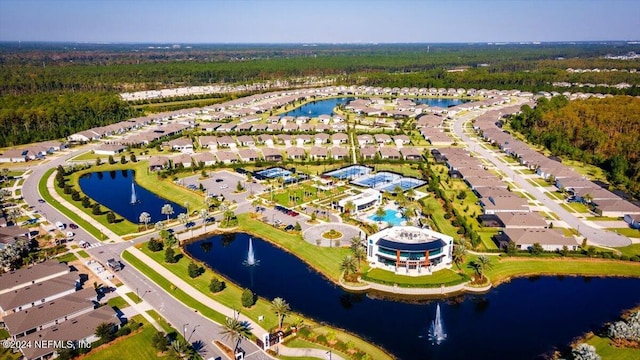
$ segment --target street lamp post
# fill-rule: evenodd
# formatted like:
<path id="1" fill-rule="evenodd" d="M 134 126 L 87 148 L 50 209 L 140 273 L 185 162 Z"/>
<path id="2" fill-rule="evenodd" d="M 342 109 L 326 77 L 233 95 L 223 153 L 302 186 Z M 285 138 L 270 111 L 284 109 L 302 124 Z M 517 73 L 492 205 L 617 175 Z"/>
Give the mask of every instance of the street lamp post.
<path id="1" fill-rule="evenodd" d="M 187 323 L 183 325 L 183 339 L 187 340 L 186 339 L 186 335 L 185 337 L 187 327 L 189 324 Z"/>

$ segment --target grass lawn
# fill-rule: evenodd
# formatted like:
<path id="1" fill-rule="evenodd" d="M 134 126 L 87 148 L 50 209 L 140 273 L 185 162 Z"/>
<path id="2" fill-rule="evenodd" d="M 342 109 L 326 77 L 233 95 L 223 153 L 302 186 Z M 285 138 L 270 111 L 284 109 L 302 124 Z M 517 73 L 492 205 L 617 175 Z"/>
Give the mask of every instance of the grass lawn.
<path id="1" fill-rule="evenodd" d="M 457 233 L 457 229 L 452 225 L 450 221 L 444 218 L 444 211 L 439 201 L 434 196 L 430 196 L 425 199 L 424 200 L 426 208 L 431 209 L 430 218 L 435 226 L 437 231 L 456 238 L 458 237 Z"/>
<path id="2" fill-rule="evenodd" d="M 581 213 L 590 213 L 588 206 L 582 203 L 572 202 L 567 204 L 570 207 L 576 212 Z"/>
<path id="3" fill-rule="evenodd" d="M 564 200 L 564 198 L 561 194 L 554 191 L 553 192 L 549 191 L 544 193 L 550 198 L 556 200 Z"/>
<path id="4" fill-rule="evenodd" d="M 127 301 L 120 296 L 118 296 L 108 300 L 107 305 L 111 307 L 116 307 L 119 309 L 123 309 L 129 307 L 130 305 Z"/>
<path id="5" fill-rule="evenodd" d="M 628 246 L 616 248 L 616 250 L 620 251 L 623 255 L 631 256 L 635 256 L 636 255 L 640 256 L 640 243 L 638 244 L 633 244 Z"/>
<path id="6" fill-rule="evenodd" d="M 487 250 L 498 249 L 498 248 L 495 242 L 493 241 L 492 237 L 498 233 L 500 229 L 494 228 L 483 228 L 482 230 L 477 232 L 481 239 L 482 243 Z"/>
<path id="7" fill-rule="evenodd" d="M 594 336 L 585 342 L 595 347 L 597 352 L 601 357 L 602 359 L 613 360 L 634 360 L 640 358 L 640 349 L 625 348 L 621 348 L 614 346 L 608 338 L 603 338 L 598 336 Z"/>
<path id="8" fill-rule="evenodd" d="M 451 270 L 446 269 L 433 273 L 433 275 L 417 276 L 411 276 L 397 275 L 392 272 L 380 269 L 371 269 L 363 278 L 370 281 L 386 284 L 397 284 L 402 287 L 438 287 L 444 284 L 450 286 L 464 282 L 469 280 L 469 278 Z"/>
<path id="9" fill-rule="evenodd" d="M 621 261 L 597 259 L 578 259 L 560 258 L 544 259 L 522 258 L 501 258 L 497 260 L 492 256 L 493 269 L 486 272 L 488 276 L 494 284 L 507 280 L 511 277 L 518 276 L 541 275 L 581 275 L 604 276 L 617 276 L 640 277 L 640 263 Z"/>
<path id="10" fill-rule="evenodd" d="M 592 221 L 611 221 L 622 220 L 622 218 L 620 217 L 615 217 L 597 216 L 589 216 L 584 218 L 587 220 Z"/>
<path id="11" fill-rule="evenodd" d="M 65 262 L 67 263 L 78 259 L 74 253 L 66 253 L 66 254 L 59 256 L 56 258 L 60 263 Z"/>
<path id="12" fill-rule="evenodd" d="M 335 281 L 337 281 L 340 275 L 339 265 L 346 255 L 350 254 L 349 248 L 329 248 L 312 245 L 303 240 L 301 235 L 291 234 L 251 218 L 248 214 L 238 214 L 239 228 L 263 239 L 268 240 L 278 245 L 295 254 L 309 264 L 314 268 Z"/>
<path id="13" fill-rule="evenodd" d="M 88 232 L 97 239 L 101 241 L 105 239 L 105 236 L 96 228 L 87 221 L 76 214 L 72 209 L 62 206 L 62 204 L 53 198 L 49 192 L 46 185 L 47 180 L 51 175 L 55 169 L 49 169 L 40 180 L 38 185 L 38 189 L 41 196 L 45 201 L 78 225 Z"/>
<path id="14" fill-rule="evenodd" d="M 561 208 L 562 207 L 566 210 L 572 213 L 576 213 L 578 212 L 567 204 L 565 203 L 560 203 Z"/>
<path id="15" fill-rule="evenodd" d="M 158 359 L 157 352 L 152 345 L 152 338 L 156 332 L 155 328 L 148 323 L 145 319 L 138 315 L 133 320 L 143 323 L 143 327 L 136 333 L 120 340 L 116 340 L 112 343 L 100 348 L 100 351 L 91 351 L 87 356 L 82 359 L 86 360 L 108 360 L 122 358 L 122 359 L 151 360 Z"/>
<path id="16" fill-rule="evenodd" d="M 128 297 L 135 303 L 138 304 L 142 302 L 142 298 L 141 300 L 138 295 L 137 295 L 133 292 L 129 292 L 125 294 Z"/>
<path id="17" fill-rule="evenodd" d="M 78 255 L 83 258 L 88 258 L 91 256 L 83 250 L 81 250 L 77 252 L 76 255 Z"/>
<path id="18" fill-rule="evenodd" d="M 625 228 L 608 228 L 606 229 L 623 235 L 628 237 L 639 238 L 640 238 L 640 230 L 627 227 Z"/>
<path id="19" fill-rule="evenodd" d="M 100 158 L 103 162 L 106 162 L 109 156 L 110 155 L 96 155 L 93 151 L 89 151 L 84 153 L 83 153 L 71 159 L 73 161 L 87 161 L 87 160 L 95 162 L 96 158 Z M 119 155 L 113 156 L 115 160 L 116 159 L 119 160 L 121 154 L 117 154 Z M 129 158 L 127 155 L 127 159 Z"/>
<path id="20" fill-rule="evenodd" d="M 529 192 L 522 191 L 518 192 L 515 192 L 523 195 L 524 195 L 524 197 L 528 198 L 530 200 L 535 200 L 537 199 L 528 193 Z"/>

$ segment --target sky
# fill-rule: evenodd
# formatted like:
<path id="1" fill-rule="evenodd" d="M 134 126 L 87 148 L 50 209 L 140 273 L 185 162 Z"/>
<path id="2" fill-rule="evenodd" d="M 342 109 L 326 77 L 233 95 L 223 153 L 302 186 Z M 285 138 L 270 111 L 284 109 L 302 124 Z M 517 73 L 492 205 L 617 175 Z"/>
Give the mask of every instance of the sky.
<path id="1" fill-rule="evenodd" d="M 0 41 L 40 41 L 156 43 L 399 43 L 577 41 L 640 40 L 640 0 L 360 0 L 188 0 L 178 1 L 156 0 L 0 0 Z"/>

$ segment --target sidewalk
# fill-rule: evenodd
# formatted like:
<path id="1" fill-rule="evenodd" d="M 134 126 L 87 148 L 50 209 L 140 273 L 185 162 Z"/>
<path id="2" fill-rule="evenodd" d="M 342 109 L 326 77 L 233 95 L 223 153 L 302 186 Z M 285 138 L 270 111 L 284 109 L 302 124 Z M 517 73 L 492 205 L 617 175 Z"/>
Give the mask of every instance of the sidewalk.
<path id="1" fill-rule="evenodd" d="M 131 247 L 126 249 L 132 254 L 170 282 L 196 300 L 206 306 L 230 318 L 234 316 L 234 310 L 223 305 L 215 301 L 190 285 L 180 278 L 135 247 Z M 311 356 L 323 359 L 327 358 L 327 351 L 319 349 L 295 348 L 289 348 L 280 344 L 278 347 L 280 355 L 293 356 Z M 247 321 L 250 325 L 254 334 L 267 333 L 267 331 L 254 321 L 241 314 L 239 318 L 242 321 Z M 344 360 L 339 356 L 334 354 L 331 359 L 340 360 Z M 261 338 L 261 334 L 256 336 Z"/>

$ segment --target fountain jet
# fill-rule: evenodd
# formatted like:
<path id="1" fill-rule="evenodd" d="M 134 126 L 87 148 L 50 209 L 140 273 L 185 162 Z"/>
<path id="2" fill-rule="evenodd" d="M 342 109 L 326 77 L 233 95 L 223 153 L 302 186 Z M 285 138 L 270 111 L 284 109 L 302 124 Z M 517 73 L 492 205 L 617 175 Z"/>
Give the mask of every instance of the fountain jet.
<path id="1" fill-rule="evenodd" d="M 252 238 L 249 238 L 249 245 L 248 250 L 247 257 L 244 263 L 247 266 L 254 266 L 258 264 L 260 260 L 257 260 L 256 261 L 252 243 Z"/>
<path id="2" fill-rule="evenodd" d="M 135 190 L 134 184 L 132 181 L 131 188 L 131 195 L 130 204 L 136 204 L 137 202 L 137 198 Z"/>
<path id="3" fill-rule="evenodd" d="M 429 338 L 432 342 L 434 344 L 438 345 L 442 342 L 447 339 L 447 334 L 445 333 L 440 310 L 439 304 L 437 304 L 435 316 L 435 319 L 432 321 L 429 332 Z"/>

